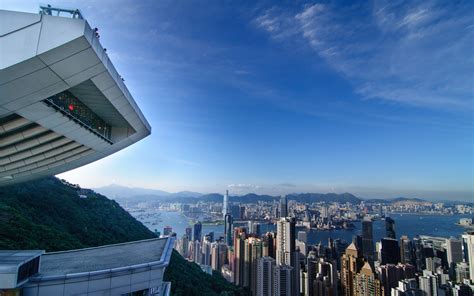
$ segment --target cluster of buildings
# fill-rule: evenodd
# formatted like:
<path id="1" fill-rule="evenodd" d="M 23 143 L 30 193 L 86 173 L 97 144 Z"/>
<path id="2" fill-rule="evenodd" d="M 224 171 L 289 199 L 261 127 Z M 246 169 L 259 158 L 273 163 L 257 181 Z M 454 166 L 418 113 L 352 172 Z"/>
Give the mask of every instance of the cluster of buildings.
<path id="1" fill-rule="evenodd" d="M 389 217 L 385 217 L 385 237 L 378 241 L 373 240 L 373 222 L 369 214 L 362 219 L 362 233 L 354 237 L 351 243 L 338 239 L 329 239 L 326 245 L 321 244 L 313 245 L 307 244 L 307 231 L 297 231 L 301 225 L 301 214 L 306 209 L 290 207 L 286 197 L 282 196 L 278 205 L 278 217 L 271 218 L 276 227 L 276 231 L 260 232 L 255 226 L 259 224 L 250 221 L 246 224 L 234 223 L 234 218 L 228 204 L 228 193 L 225 194 L 222 209 L 224 224 L 224 235 L 216 238 L 213 233 L 203 234 L 201 222 L 188 227 L 185 234 L 177 240 L 176 248 L 182 256 L 200 265 L 204 270 L 220 272 L 226 279 L 236 285 L 248 288 L 252 295 L 345 295 L 349 296 L 364 295 L 388 296 L 415 295 L 426 296 L 457 295 L 472 295 L 474 280 L 474 232 L 467 232 L 459 238 L 445 238 L 422 236 L 411 238 L 403 235 L 397 238 L 395 228 L 395 221 Z M 321 206 L 317 220 L 326 219 L 332 220 L 332 214 L 336 213 L 326 206 Z"/>

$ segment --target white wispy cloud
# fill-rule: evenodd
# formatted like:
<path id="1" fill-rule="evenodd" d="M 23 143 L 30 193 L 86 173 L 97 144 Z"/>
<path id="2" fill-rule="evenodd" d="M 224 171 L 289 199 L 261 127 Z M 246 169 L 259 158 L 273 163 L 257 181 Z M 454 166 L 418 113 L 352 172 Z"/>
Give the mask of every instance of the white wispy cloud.
<path id="1" fill-rule="evenodd" d="M 406 3 L 375 1 L 372 5 L 367 4 L 338 7 L 328 4 L 307 5 L 297 12 L 292 14 L 274 7 L 260 14 L 254 21 L 257 27 L 268 32 L 273 39 L 284 42 L 293 42 L 296 38 L 304 40 L 331 67 L 353 83 L 356 92 L 366 99 L 380 99 L 410 105 L 443 109 L 472 109 L 474 105 L 472 93 L 473 89 L 472 69 L 474 69 L 474 58 L 472 42 L 474 18 L 463 4 L 451 4 L 447 6 L 432 2 Z"/>

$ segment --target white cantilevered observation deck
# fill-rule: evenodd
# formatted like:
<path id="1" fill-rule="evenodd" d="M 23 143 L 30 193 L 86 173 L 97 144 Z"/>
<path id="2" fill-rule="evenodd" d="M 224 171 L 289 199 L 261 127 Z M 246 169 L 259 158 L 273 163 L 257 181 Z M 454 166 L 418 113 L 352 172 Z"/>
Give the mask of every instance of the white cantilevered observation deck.
<path id="1" fill-rule="evenodd" d="M 138 141 L 150 134 L 151 128 L 101 45 L 96 31 L 91 28 L 78 10 L 59 9 L 46 7 L 38 14 L 0 10 L 0 186 L 21 182 L 50 175 L 58 174 L 84 165 L 109 155 Z M 69 17 L 59 16 L 61 12 Z"/>

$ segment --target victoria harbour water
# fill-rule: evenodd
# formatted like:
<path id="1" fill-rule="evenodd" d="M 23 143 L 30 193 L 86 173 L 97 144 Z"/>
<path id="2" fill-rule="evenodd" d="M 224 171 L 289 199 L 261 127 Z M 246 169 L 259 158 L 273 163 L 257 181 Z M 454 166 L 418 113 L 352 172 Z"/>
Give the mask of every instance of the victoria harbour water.
<path id="1" fill-rule="evenodd" d="M 402 235 L 406 235 L 411 238 L 417 235 L 424 235 L 442 237 L 458 237 L 467 230 L 460 226 L 456 225 L 460 218 L 473 217 L 469 215 L 454 215 L 450 216 L 432 215 L 396 214 L 389 214 L 395 220 L 396 234 L 398 238 Z M 163 228 L 170 225 L 178 237 L 182 236 L 185 232 L 186 227 L 192 226 L 192 221 L 181 213 L 177 212 L 163 211 L 159 211 L 138 219 L 147 226 L 150 230 L 163 232 Z M 361 222 L 355 222 L 355 228 L 351 230 L 338 230 L 328 231 L 312 230 L 308 231 L 308 244 L 315 244 L 319 242 L 326 244 L 329 238 L 337 239 L 338 238 L 350 242 L 353 236 L 361 233 Z M 385 236 L 385 221 L 376 219 L 373 223 L 373 233 L 375 241 L 379 240 Z M 212 225 L 204 224 L 202 230 L 203 234 L 214 232 L 216 237 L 223 235 L 224 229 L 224 225 Z M 261 227 L 261 232 L 272 231 L 276 231 L 276 225 L 268 224 Z M 236 226 L 247 225 L 247 223 L 236 223 Z M 297 227 L 297 231 L 306 229 Z"/>

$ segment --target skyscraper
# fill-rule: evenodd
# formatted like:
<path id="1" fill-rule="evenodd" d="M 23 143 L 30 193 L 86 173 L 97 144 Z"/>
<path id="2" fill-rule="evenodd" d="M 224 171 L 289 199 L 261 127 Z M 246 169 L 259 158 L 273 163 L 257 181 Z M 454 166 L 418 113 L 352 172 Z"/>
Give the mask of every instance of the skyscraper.
<path id="1" fill-rule="evenodd" d="M 362 222 L 362 238 L 363 254 L 366 259 L 372 264 L 373 262 L 374 251 L 373 232 L 373 227 L 372 222 L 369 218 L 365 218 Z"/>
<path id="2" fill-rule="evenodd" d="M 295 295 L 299 290 L 299 272 L 300 274 L 299 265 L 299 252 L 296 251 L 295 244 L 296 235 L 295 230 L 296 221 L 295 218 L 281 218 L 277 223 L 277 239 L 276 256 L 276 260 L 278 265 L 287 265 L 292 267 L 292 283 Z"/>
<path id="3" fill-rule="evenodd" d="M 192 236 L 192 227 L 186 227 L 185 232 L 187 236 L 189 241 L 192 241 L 193 237 Z"/>
<path id="4" fill-rule="evenodd" d="M 271 296 L 275 295 L 274 292 L 274 271 L 276 264 L 275 258 L 267 257 L 263 257 L 258 259 L 257 266 L 257 291 L 256 295 L 263 296 Z"/>
<path id="5" fill-rule="evenodd" d="M 391 218 L 386 216 L 385 221 L 386 237 L 395 239 L 396 238 L 395 227 L 395 221 Z"/>
<path id="6" fill-rule="evenodd" d="M 401 263 L 410 264 L 415 264 L 414 255 L 414 250 L 413 245 L 411 241 L 407 236 L 403 235 L 400 239 L 400 254 L 401 258 L 400 259 Z"/>
<path id="7" fill-rule="evenodd" d="M 241 228 L 235 228 L 234 231 L 234 266 L 233 264 L 234 270 L 234 283 L 240 286 L 244 286 L 245 266 L 245 244 L 246 234 L 245 229 Z"/>
<path id="8" fill-rule="evenodd" d="M 275 259 L 276 257 L 275 234 L 272 232 L 267 232 L 267 233 L 263 235 L 262 240 L 263 245 L 262 256 L 266 256 L 271 257 Z"/>
<path id="9" fill-rule="evenodd" d="M 224 219 L 224 239 L 226 243 L 228 246 L 232 246 L 233 244 L 232 236 L 233 228 L 233 218 L 231 214 L 232 213 L 226 213 Z"/>
<path id="10" fill-rule="evenodd" d="M 456 277 L 456 264 L 457 264 L 463 261 L 463 252 L 462 247 L 463 245 L 461 240 L 452 237 L 448 239 L 446 239 L 446 251 L 447 263 L 449 268 L 449 272 L 451 279 L 455 279 Z"/>
<path id="11" fill-rule="evenodd" d="M 470 280 L 474 283 L 474 232 L 472 231 L 471 231 L 466 234 L 463 235 L 463 239 L 465 240 L 464 246 L 467 250 L 468 259 L 469 267 Z"/>
<path id="12" fill-rule="evenodd" d="M 398 265 L 389 264 L 385 265 L 382 265 L 377 268 L 380 281 L 384 288 L 385 295 L 391 295 L 392 288 L 396 288 L 398 286 L 398 282 L 405 279 L 415 278 L 415 270 L 414 266 L 407 264 L 400 264 Z"/>
<path id="13" fill-rule="evenodd" d="M 257 295 L 257 272 L 258 266 L 257 268 L 258 261 L 262 256 L 262 240 L 258 238 L 252 237 L 251 237 L 247 239 L 249 244 L 249 272 L 250 288 L 252 292 L 253 295 Z"/>
<path id="14" fill-rule="evenodd" d="M 288 211 L 287 196 L 285 195 L 281 195 L 280 200 L 280 217 L 283 218 L 287 217 L 288 215 Z"/>
<path id="15" fill-rule="evenodd" d="M 184 233 L 182 237 L 179 241 L 178 239 L 177 248 L 178 252 L 185 258 L 188 258 L 189 240 L 188 236 L 185 234 Z"/>
<path id="16" fill-rule="evenodd" d="M 193 241 L 199 240 L 198 241 L 202 240 L 201 239 L 202 233 L 202 225 L 198 220 L 198 222 L 194 224 L 193 228 L 194 232 Z"/>
<path id="17" fill-rule="evenodd" d="M 227 246 L 225 243 L 221 242 L 213 242 L 211 245 L 211 267 L 213 270 L 220 271 L 222 267 L 226 262 L 227 252 Z"/>
<path id="18" fill-rule="evenodd" d="M 274 290 L 273 288 L 274 294 L 272 295 L 285 296 L 289 296 L 294 295 L 300 290 L 296 290 L 292 282 L 293 267 L 286 265 L 276 265 L 274 271 Z"/>
<path id="19" fill-rule="evenodd" d="M 210 266 L 211 264 L 211 252 L 212 242 L 208 236 L 206 236 L 203 240 L 201 247 L 202 255 L 202 264 Z"/>
<path id="20" fill-rule="evenodd" d="M 224 222 L 225 220 L 225 216 L 229 213 L 230 213 L 228 206 L 228 190 L 226 190 L 226 192 L 223 198 L 223 206 L 222 210 L 223 216 Z"/>
<path id="21" fill-rule="evenodd" d="M 335 296 L 339 294 L 337 288 L 338 284 L 337 269 L 335 262 L 330 262 L 320 257 L 318 264 L 317 273 L 314 280 L 313 289 L 313 295 L 322 296 L 329 295 L 333 295 Z"/>
<path id="22" fill-rule="evenodd" d="M 362 255 L 359 249 L 358 249 L 353 242 L 347 248 L 341 259 L 341 285 L 342 289 L 341 293 L 346 296 L 350 296 L 354 295 L 354 278 L 356 274 L 360 269 L 364 263 Z"/>
<path id="23" fill-rule="evenodd" d="M 381 241 L 381 263 L 384 264 L 395 264 L 395 265 L 400 262 L 400 249 L 398 245 L 398 241 L 396 239 L 390 238 L 383 238 Z"/>
<path id="24" fill-rule="evenodd" d="M 365 296 L 369 295 L 374 296 L 380 296 L 384 295 L 384 289 L 380 281 L 376 276 L 370 264 L 366 262 L 361 269 L 360 272 L 355 275 L 354 280 L 354 296 Z"/>

